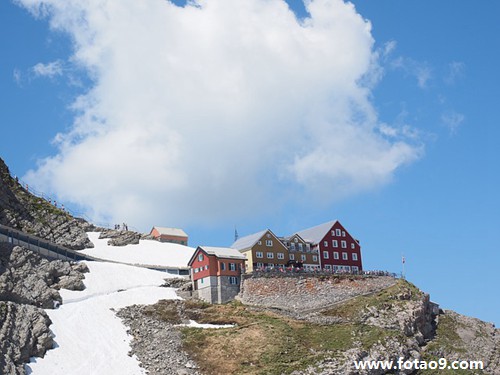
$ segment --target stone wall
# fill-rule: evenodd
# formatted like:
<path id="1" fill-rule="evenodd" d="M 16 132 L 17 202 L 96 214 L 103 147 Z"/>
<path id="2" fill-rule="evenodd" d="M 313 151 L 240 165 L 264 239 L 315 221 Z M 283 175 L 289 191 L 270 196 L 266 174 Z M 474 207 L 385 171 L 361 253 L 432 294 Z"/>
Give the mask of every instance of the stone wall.
<path id="1" fill-rule="evenodd" d="M 277 274 L 267 277 L 244 277 L 241 290 L 237 298 L 246 304 L 279 309 L 304 311 L 322 308 L 360 295 L 372 293 L 383 289 L 395 284 L 396 279 L 388 276 L 338 276 L 334 275 L 328 276 L 300 275 L 292 277 L 281 277 Z"/>
<path id="2" fill-rule="evenodd" d="M 239 282 L 235 285 L 234 284 L 230 284 L 229 280 L 229 276 L 219 276 L 218 279 L 218 303 L 225 303 L 234 300 L 238 294 L 240 290 L 240 286 L 241 278 L 237 277 Z"/>
<path id="3" fill-rule="evenodd" d="M 198 290 L 197 289 L 198 298 L 210 303 L 218 303 L 218 290 L 217 277 L 212 276 L 197 280 Z M 204 280 L 202 285 L 201 280 Z"/>

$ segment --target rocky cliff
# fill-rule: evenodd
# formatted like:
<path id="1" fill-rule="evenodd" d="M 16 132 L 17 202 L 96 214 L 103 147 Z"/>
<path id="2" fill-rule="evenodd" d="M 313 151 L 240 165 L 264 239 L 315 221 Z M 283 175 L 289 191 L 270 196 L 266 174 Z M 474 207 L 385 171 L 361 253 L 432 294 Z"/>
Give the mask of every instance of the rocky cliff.
<path id="1" fill-rule="evenodd" d="M 45 239 L 60 245 L 76 250 L 93 247 L 85 232 L 96 230 L 95 227 L 82 219 L 72 217 L 71 215 L 45 200 L 32 194 L 12 177 L 8 168 L 0 157 L 0 224 L 8 226 Z"/>
<path id="2" fill-rule="evenodd" d="M 62 301 L 58 289 L 63 288 L 81 291 L 84 287 L 83 281 L 84 277 L 83 273 L 89 271 L 84 264 L 72 264 L 61 261 L 49 261 L 26 249 L 6 243 L 0 243 L 0 374 L 19 375 L 25 374 L 24 365 L 33 356 L 42 357 L 48 349 L 52 348 L 54 343 L 49 327 L 51 323 L 50 319 L 42 308 L 56 308 Z"/>
<path id="3" fill-rule="evenodd" d="M 171 369 L 184 374 L 196 373 L 210 375 L 227 373 L 236 374 L 346 375 L 417 374 L 500 374 L 500 332 L 491 324 L 440 309 L 428 295 L 406 281 L 387 277 L 317 276 L 281 277 L 277 275 L 271 277 L 245 278 L 238 302 L 221 305 L 211 305 L 194 300 L 182 301 L 162 301 L 152 306 L 129 306 L 118 314 L 131 328 L 130 332 L 133 336 L 132 351 L 152 374 L 165 374 Z M 484 370 L 469 370 L 355 369 L 354 361 L 397 361 L 401 358 L 405 361 L 434 361 L 438 359 L 483 361 Z M 191 320 L 207 324 L 234 324 L 234 327 L 221 330 L 204 330 L 178 326 Z M 177 362 L 174 367 L 171 360 L 163 359 L 156 349 L 166 347 Z"/>

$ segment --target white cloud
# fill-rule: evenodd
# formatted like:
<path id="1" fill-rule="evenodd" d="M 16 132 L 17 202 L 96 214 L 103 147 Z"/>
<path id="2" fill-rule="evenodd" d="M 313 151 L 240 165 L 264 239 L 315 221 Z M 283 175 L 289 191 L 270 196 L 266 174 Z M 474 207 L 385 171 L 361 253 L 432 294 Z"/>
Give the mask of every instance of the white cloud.
<path id="1" fill-rule="evenodd" d="M 452 84 L 456 83 L 456 81 L 463 77 L 465 73 L 465 63 L 455 61 L 448 64 L 448 72 L 446 76 L 444 78 L 445 83 L 452 85 Z"/>
<path id="2" fill-rule="evenodd" d="M 16 68 L 16 69 L 13 70 L 13 78 L 17 85 L 21 86 L 22 85 L 22 81 L 23 79 L 22 74 L 20 70 Z"/>
<path id="3" fill-rule="evenodd" d="M 63 74 L 63 66 L 61 60 L 57 60 L 46 64 L 38 63 L 32 67 L 32 71 L 36 77 L 45 77 L 52 78 Z"/>
<path id="4" fill-rule="evenodd" d="M 424 62 L 420 62 L 410 58 L 400 56 L 390 61 L 390 65 L 393 69 L 397 69 L 401 70 L 405 73 L 415 78 L 417 82 L 417 86 L 422 89 L 427 89 L 429 81 L 433 78 L 432 73 L 432 69 L 428 64 Z"/>
<path id="5" fill-rule="evenodd" d="M 69 33 L 74 41 L 73 63 L 87 70 L 94 83 L 92 89 L 75 101 L 75 121 L 71 131 L 57 135 L 58 154 L 40 161 L 38 168 L 28 173 L 26 179 L 43 190 L 56 192 L 61 200 L 87 205 L 92 218 L 134 223 L 144 229 L 154 224 L 169 225 L 208 222 L 252 214 L 259 215 L 279 208 L 288 197 L 315 198 L 328 202 L 346 195 L 386 183 L 398 167 L 419 158 L 422 149 L 402 139 L 394 140 L 377 130 L 379 121 L 370 100 L 372 81 L 363 79 L 378 71 L 370 24 L 357 14 L 353 5 L 339 0 L 313 0 L 305 3 L 311 17 L 298 21 L 283 0 L 198 0 L 180 8 L 165 0 L 138 1 L 134 0 L 21 0 L 33 13 L 48 15 L 53 29 Z"/>
<path id="6" fill-rule="evenodd" d="M 448 111 L 450 112 L 443 113 L 441 116 L 441 121 L 443 125 L 447 128 L 452 135 L 456 133 L 460 125 L 464 122 L 465 118 L 466 117 L 462 114 L 454 111 Z"/>

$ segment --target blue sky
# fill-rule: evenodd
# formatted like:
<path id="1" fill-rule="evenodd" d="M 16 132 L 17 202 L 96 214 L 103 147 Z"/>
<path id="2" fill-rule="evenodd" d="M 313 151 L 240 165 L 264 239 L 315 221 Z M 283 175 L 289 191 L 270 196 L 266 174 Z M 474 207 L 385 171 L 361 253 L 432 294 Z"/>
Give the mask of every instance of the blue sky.
<path id="1" fill-rule="evenodd" d="M 498 2 L 461 1 L 353 1 L 360 19 L 337 1 L 317 1 L 313 40 L 309 34 L 290 40 L 286 29 L 299 36 L 308 17 L 300 0 L 288 2 L 301 21 L 295 23 L 282 8 L 259 4 L 237 15 L 224 0 L 218 1 L 221 8 L 188 13 L 179 8 L 157 19 L 149 9 L 134 10 L 139 24 L 125 22 L 127 2 L 109 11 L 125 16 L 102 23 L 97 12 L 72 5 L 89 24 L 75 26 L 56 0 L 44 2 L 53 6 L 45 16 L 35 17 L 22 6 L 8 1 L 0 2 L 0 118 L 3 140 L 0 153 L 13 172 L 41 190 L 99 222 L 125 222 L 143 231 L 154 225 L 183 226 L 190 235 L 191 244 L 230 245 L 236 225 L 241 236 L 269 227 L 279 236 L 337 218 L 361 241 L 365 268 L 401 271 L 401 254 L 405 254 L 407 277 L 445 308 L 493 322 L 500 323 L 498 228 L 500 223 L 498 128 L 494 111 L 499 101 Z M 162 22 L 169 23 L 171 38 L 161 40 Z M 191 17 L 197 17 L 206 34 L 197 35 Z M 290 146 L 285 151 L 267 151 L 277 144 Z M 191 143 L 183 141 L 187 136 L 197 137 L 199 132 L 203 137 Z M 183 123 L 165 131 L 163 123 Z M 207 34 L 208 49 L 198 42 Z M 141 131 L 162 135 L 142 138 Z M 362 20 L 369 20 L 372 28 L 367 32 Z M 252 33 L 246 34 L 238 25 L 243 23 Z M 283 46 L 284 57 L 272 53 Z M 341 13 L 341 22 L 327 12 Z M 179 162 L 188 172 L 171 167 Z M 131 62 L 124 53 L 129 42 Z M 340 57 L 345 55 L 351 59 L 346 65 Z M 120 143 L 131 152 L 121 153 Z"/>

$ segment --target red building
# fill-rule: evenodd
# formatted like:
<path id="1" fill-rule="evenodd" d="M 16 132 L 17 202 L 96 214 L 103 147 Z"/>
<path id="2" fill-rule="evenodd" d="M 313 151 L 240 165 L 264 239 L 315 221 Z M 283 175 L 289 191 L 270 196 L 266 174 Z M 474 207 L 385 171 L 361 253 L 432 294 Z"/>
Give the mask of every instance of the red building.
<path id="1" fill-rule="evenodd" d="M 230 301 L 239 293 L 241 280 L 241 275 L 244 271 L 246 257 L 237 250 L 229 248 L 215 247 L 199 246 L 189 261 L 187 266 L 191 267 L 191 278 L 193 286 L 193 290 L 197 293 L 199 298 L 211 303 L 224 303 Z"/>
<path id="2" fill-rule="evenodd" d="M 313 250 L 318 250 L 319 253 L 320 267 L 324 269 L 339 272 L 343 271 L 356 273 L 362 270 L 361 248 L 359 243 L 341 224 L 337 219 L 311 228 L 300 231 L 296 233 L 306 241 L 310 243 Z"/>

